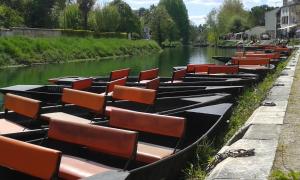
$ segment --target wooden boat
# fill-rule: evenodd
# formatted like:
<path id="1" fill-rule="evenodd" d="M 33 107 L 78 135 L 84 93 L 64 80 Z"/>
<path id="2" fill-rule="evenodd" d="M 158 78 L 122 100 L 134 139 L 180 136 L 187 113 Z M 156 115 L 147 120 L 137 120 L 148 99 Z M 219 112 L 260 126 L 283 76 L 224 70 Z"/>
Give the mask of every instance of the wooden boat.
<path id="1" fill-rule="evenodd" d="M 8 87 L 0 88 L 0 92 L 4 94 L 9 93 L 16 94 L 35 99 L 42 101 L 42 106 L 49 105 L 55 105 L 60 103 L 61 98 L 63 89 L 66 86 L 56 85 L 17 85 Z M 240 94 L 243 90 L 245 86 L 174 86 L 170 87 L 166 86 L 162 86 L 157 89 L 157 97 L 169 97 L 180 96 L 197 95 L 213 93 L 221 93 L 236 94 Z M 94 93 L 102 94 L 105 92 L 106 86 L 93 86 L 85 90 Z"/>
<path id="2" fill-rule="evenodd" d="M 188 74 L 198 74 L 196 75 L 192 75 L 193 77 L 197 77 L 209 74 L 215 74 L 212 76 L 216 77 L 220 76 L 227 77 L 234 77 L 234 76 L 242 78 L 250 79 L 255 77 L 257 81 L 258 80 L 261 80 L 268 72 L 272 71 L 275 67 L 274 65 L 264 66 L 257 65 L 253 65 L 250 61 L 240 61 L 243 62 L 238 64 L 231 66 L 233 65 L 225 65 L 205 64 L 190 64 L 185 67 L 186 66 L 176 67 L 173 68 L 177 69 L 187 69 Z M 191 70 L 189 70 L 189 66 L 191 66 Z M 215 73 L 217 72 L 224 72 L 222 73 Z M 257 75 L 252 75 L 255 74 Z"/>
<path id="3" fill-rule="evenodd" d="M 215 105 L 191 109 L 172 114 L 172 116 L 164 116 L 145 113 L 140 113 L 124 110 L 113 112 L 112 117 L 108 122 L 109 127 L 105 127 L 64 121 L 51 121 L 48 133 L 48 138 L 36 139 L 26 143 L 3 137 L 0 138 L 0 147 L 7 147 L 1 150 L 4 156 L 0 157 L 1 161 L 0 176 L 6 179 L 23 179 L 35 177 L 42 178 L 64 178 L 109 179 L 127 179 L 131 180 L 140 179 L 174 179 L 179 176 L 186 163 L 193 158 L 199 144 L 207 138 L 213 138 L 215 134 L 223 128 L 226 120 L 231 113 L 232 104 L 225 103 Z M 141 149 L 142 145 L 148 146 L 144 151 L 148 148 L 156 148 L 153 152 L 143 156 Z M 159 157 L 152 158 L 152 153 L 156 153 L 159 148 L 167 153 Z M 32 168 L 24 168 L 23 163 L 24 159 L 28 160 L 32 159 Z M 16 156 L 16 153 L 23 155 L 15 161 L 5 156 Z M 43 161 L 37 161 L 39 156 L 46 156 L 41 159 L 49 160 L 45 165 Z M 164 126 L 157 126 L 157 122 L 161 122 L 169 124 Z M 140 126 L 146 120 L 149 126 Z M 128 120 L 136 120 L 136 123 L 127 123 Z M 93 171 L 86 171 L 93 165 Z M 170 125 L 178 127 L 174 129 L 169 128 Z M 45 168 L 45 171 L 38 171 L 41 167 Z M 69 171 L 70 167 L 77 170 L 73 171 Z M 17 151 L 10 151 L 7 149 L 17 149 Z M 78 137 L 78 132 L 82 133 Z"/>
<path id="4" fill-rule="evenodd" d="M 219 61 L 225 63 L 229 63 L 227 62 L 231 61 L 231 57 L 225 56 L 213 56 L 212 58 Z"/>

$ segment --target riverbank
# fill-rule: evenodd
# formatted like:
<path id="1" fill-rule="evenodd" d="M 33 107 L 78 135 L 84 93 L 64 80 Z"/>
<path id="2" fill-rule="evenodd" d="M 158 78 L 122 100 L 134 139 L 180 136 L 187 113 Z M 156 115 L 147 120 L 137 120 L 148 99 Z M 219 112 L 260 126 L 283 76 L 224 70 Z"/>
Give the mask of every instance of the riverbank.
<path id="1" fill-rule="evenodd" d="M 207 172 L 205 170 L 208 164 L 212 159 L 225 144 L 229 144 L 233 143 L 235 139 L 231 139 L 239 130 L 246 122 L 251 116 L 252 114 L 261 104 L 264 101 L 277 78 L 278 78 L 286 66 L 287 62 L 283 62 L 279 64 L 274 73 L 270 74 L 260 83 L 255 87 L 247 89 L 244 93 L 238 100 L 238 105 L 234 109 L 227 128 L 224 132 L 220 133 L 213 141 L 204 142 L 206 143 L 199 145 L 198 151 L 194 161 L 190 165 L 185 171 L 186 175 L 188 179 L 203 179 L 207 176 Z"/>
<path id="2" fill-rule="evenodd" d="M 218 153 L 222 153 L 228 150 L 232 150 L 243 149 L 248 150 L 253 149 L 255 154 L 248 156 L 243 156 L 234 158 L 230 157 L 224 160 L 217 165 L 210 174 L 207 179 L 266 179 L 270 178 L 272 168 L 274 161 L 277 147 L 280 154 L 281 147 L 279 141 L 280 133 L 283 132 L 283 125 L 286 117 L 287 106 L 291 106 L 289 101 L 293 97 L 290 97 L 292 85 L 294 80 L 294 75 L 296 70 L 295 66 L 297 65 L 300 53 L 298 49 L 293 54 L 287 63 L 287 67 L 280 71 L 279 76 L 272 84 L 272 88 L 268 91 L 266 91 L 267 95 L 256 109 L 240 129 Z M 290 131 L 285 131 L 288 134 L 287 139 L 292 139 L 291 134 L 293 136 Z"/>
<path id="3" fill-rule="evenodd" d="M 86 59 L 95 59 L 109 57 L 129 56 L 147 54 L 158 53 L 162 50 L 155 41 L 143 40 L 137 40 L 117 39 L 113 38 L 109 39 L 83 38 L 68 37 L 46 38 L 13 37 L 12 37 L 0 37 L 0 66 L 30 65 L 40 63 L 55 63 Z"/>

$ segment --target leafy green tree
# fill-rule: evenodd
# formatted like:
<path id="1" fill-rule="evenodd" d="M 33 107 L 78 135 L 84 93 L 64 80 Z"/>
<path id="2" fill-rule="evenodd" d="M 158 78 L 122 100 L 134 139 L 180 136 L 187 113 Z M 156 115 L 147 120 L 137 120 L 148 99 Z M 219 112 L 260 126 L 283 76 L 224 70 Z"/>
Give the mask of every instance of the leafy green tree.
<path id="1" fill-rule="evenodd" d="M 95 0 L 77 0 L 77 2 L 79 6 L 79 8 L 82 14 L 83 19 L 82 23 L 83 21 L 83 25 L 84 29 L 88 29 L 88 15 L 95 3 Z"/>
<path id="2" fill-rule="evenodd" d="M 6 6 L 2 5 L 0 5 L 0 27 L 10 28 L 10 27 L 23 25 L 24 21 L 24 20 L 17 11 L 14 10 Z"/>
<path id="3" fill-rule="evenodd" d="M 131 8 L 128 4 L 121 0 L 114 0 L 108 5 L 114 6 L 117 8 L 121 18 L 120 20 L 120 24 L 117 30 L 117 31 L 122 32 L 133 32 L 140 33 L 141 31 L 141 23 L 138 17 L 133 12 Z"/>
<path id="4" fill-rule="evenodd" d="M 80 12 L 78 4 L 69 4 L 71 5 L 67 5 L 65 9 L 61 14 L 60 19 L 60 27 L 68 29 L 81 29 L 82 27 L 82 21 L 81 12 Z"/>
<path id="5" fill-rule="evenodd" d="M 208 14 L 206 23 L 207 25 L 208 30 L 207 37 L 208 42 L 214 44 L 218 44 L 220 34 L 218 25 L 217 20 L 218 16 L 217 11 L 216 9 L 212 9 L 209 14 Z"/>
<path id="6" fill-rule="evenodd" d="M 235 16 L 231 18 L 231 22 L 229 23 L 230 31 L 230 32 L 237 33 L 245 31 L 247 28 L 248 27 L 244 24 L 246 24 L 245 19 L 242 18 L 238 16 Z"/>
<path id="7" fill-rule="evenodd" d="M 160 0 L 159 5 L 164 5 L 167 10 L 167 11 L 172 18 L 174 22 L 175 22 L 180 33 L 181 38 L 182 38 L 184 43 L 187 43 L 189 40 L 189 34 L 190 36 L 189 27 L 189 22 L 187 10 L 183 0 Z"/>
<path id="8" fill-rule="evenodd" d="M 265 13 L 274 9 L 276 8 L 274 7 L 270 7 L 267 5 L 263 5 L 261 6 L 256 6 L 252 8 L 251 9 L 249 18 L 249 22 L 250 22 L 252 26 L 264 26 L 265 24 L 265 18 L 263 18 L 265 15 Z"/>
<path id="9" fill-rule="evenodd" d="M 97 31 L 108 32 L 115 32 L 118 28 L 120 24 L 121 20 L 121 18 L 117 8 L 115 7 L 117 6 L 105 6 L 104 8 L 100 9 L 96 9 L 95 15 L 96 21 L 96 29 Z"/>
<path id="10" fill-rule="evenodd" d="M 152 38 L 155 39 L 161 46 L 162 42 L 163 42 L 168 39 L 172 41 L 174 41 L 178 36 L 178 31 L 175 23 L 171 17 L 168 13 L 164 6 L 157 6 L 156 8 L 152 10 L 149 17 L 150 19 L 148 20 L 152 33 Z"/>
<path id="11" fill-rule="evenodd" d="M 199 38 L 200 33 L 199 28 L 191 22 L 190 23 L 190 29 L 189 27 L 190 31 L 190 35 L 189 36 L 191 41 L 197 41 L 198 36 Z"/>
<path id="12" fill-rule="evenodd" d="M 242 19 L 243 22 L 247 21 L 249 14 L 248 12 L 244 10 L 243 3 L 240 1 L 242 0 L 224 0 L 224 1 L 219 12 L 217 16 L 218 28 L 218 29 L 222 30 L 222 34 L 224 34 L 229 33 L 232 28 L 231 25 L 233 25 L 233 18 L 235 18 L 237 16 Z"/>

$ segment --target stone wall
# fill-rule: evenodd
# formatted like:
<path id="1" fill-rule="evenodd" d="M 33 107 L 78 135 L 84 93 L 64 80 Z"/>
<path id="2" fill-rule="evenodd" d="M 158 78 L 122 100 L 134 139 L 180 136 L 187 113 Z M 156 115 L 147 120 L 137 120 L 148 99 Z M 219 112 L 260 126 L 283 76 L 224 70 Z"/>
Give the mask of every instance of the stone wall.
<path id="1" fill-rule="evenodd" d="M 21 36 L 38 37 L 58 37 L 62 35 L 61 30 L 57 29 L 49 29 L 31 28 L 27 28 L 13 27 L 15 28 L 7 29 L 0 29 L 0 36 Z"/>

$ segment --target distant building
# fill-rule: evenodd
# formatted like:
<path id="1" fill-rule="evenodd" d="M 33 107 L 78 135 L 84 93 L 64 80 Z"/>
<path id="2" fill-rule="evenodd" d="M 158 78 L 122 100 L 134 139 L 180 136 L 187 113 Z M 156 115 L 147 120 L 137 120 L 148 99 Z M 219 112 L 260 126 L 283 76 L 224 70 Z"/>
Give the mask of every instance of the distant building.
<path id="1" fill-rule="evenodd" d="M 296 34 L 296 32 L 300 31 L 300 0 L 283 0 L 283 7 L 281 8 L 280 17 L 280 29 L 279 27 L 281 37 L 294 37 Z"/>
<path id="2" fill-rule="evenodd" d="M 266 33 L 271 37 L 269 38 L 273 39 L 277 38 L 278 30 L 280 27 L 280 12 L 281 12 L 280 8 L 276 8 L 276 9 L 269 11 L 265 13 L 265 25 Z"/>
<path id="3" fill-rule="evenodd" d="M 265 33 L 266 33 L 266 29 L 265 26 L 258 26 L 254 27 L 246 31 L 245 32 L 246 35 L 251 39 L 260 39 L 261 35 Z"/>

